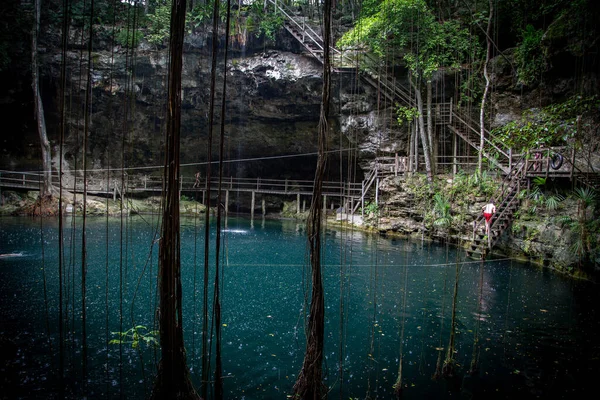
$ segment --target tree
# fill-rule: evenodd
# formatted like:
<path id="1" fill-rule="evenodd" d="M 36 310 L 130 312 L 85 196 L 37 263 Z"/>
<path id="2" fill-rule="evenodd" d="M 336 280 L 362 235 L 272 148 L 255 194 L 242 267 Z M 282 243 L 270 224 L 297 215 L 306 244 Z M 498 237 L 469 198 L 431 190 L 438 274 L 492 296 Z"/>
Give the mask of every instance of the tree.
<path id="1" fill-rule="evenodd" d="M 485 87 L 481 102 L 480 113 L 480 142 L 478 154 L 478 171 L 481 172 L 483 160 L 483 151 L 485 135 L 485 108 L 487 97 L 489 91 L 490 81 L 487 68 L 491 55 L 492 46 L 491 31 L 494 9 L 492 0 L 489 0 L 489 14 L 486 34 L 487 48 L 483 71 L 485 82 Z"/>
<path id="2" fill-rule="evenodd" d="M 338 46 L 345 47 L 357 45 L 365 45 L 377 55 L 382 56 L 387 53 L 404 54 L 403 59 L 409 71 L 409 81 L 415 92 L 415 102 L 418 112 L 417 124 L 422 145 L 428 178 L 431 183 L 433 171 L 435 171 L 433 126 L 431 105 L 432 93 L 431 87 L 433 74 L 442 67 L 449 69 L 459 69 L 461 63 L 467 60 L 472 50 L 471 42 L 474 40 L 466 29 L 456 20 L 438 20 L 424 0 L 383 0 L 378 7 L 370 7 L 361 17 L 354 28 L 346 33 L 338 42 Z M 426 108 L 423 101 L 422 91 L 426 96 Z M 427 114 L 427 126 L 424 118 L 425 110 Z"/>
<path id="3" fill-rule="evenodd" d="M 185 20 L 186 0 L 173 0 L 171 16 L 170 52 L 168 104 L 164 175 L 165 187 L 163 194 L 164 206 L 159 254 L 160 315 L 159 320 L 161 358 L 152 395 L 153 399 L 199 399 L 190 381 L 183 338 L 182 293 L 180 255 L 179 187 L 180 166 L 181 81 Z"/>
<path id="4" fill-rule="evenodd" d="M 47 198 L 52 197 L 52 181 L 51 158 L 51 150 L 49 141 L 47 135 L 44 113 L 39 84 L 39 73 L 37 43 L 40 29 L 41 0 L 35 0 L 34 9 L 34 20 L 32 32 L 32 44 L 31 48 L 32 60 L 32 86 L 34 98 L 36 123 L 41 145 L 43 175 L 42 182 L 42 186 L 40 190 L 40 198 Z"/>

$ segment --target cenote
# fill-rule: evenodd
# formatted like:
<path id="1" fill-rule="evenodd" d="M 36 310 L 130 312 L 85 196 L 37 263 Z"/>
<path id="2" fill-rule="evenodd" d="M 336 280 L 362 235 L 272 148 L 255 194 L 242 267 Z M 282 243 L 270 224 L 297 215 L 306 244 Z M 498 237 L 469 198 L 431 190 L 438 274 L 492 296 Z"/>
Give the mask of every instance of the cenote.
<path id="1" fill-rule="evenodd" d="M 434 243 L 388 239 L 356 231 L 327 226 L 323 241 L 323 257 L 326 304 L 325 382 L 331 398 L 392 398 L 400 359 L 403 363 L 403 398 L 508 398 L 516 395 L 531 398 L 585 398 L 591 395 L 600 366 L 600 346 L 596 337 L 600 325 L 596 310 L 599 298 L 596 285 L 567 279 L 550 271 L 508 259 L 489 260 L 484 263 L 464 258 L 464 251 Z M 59 392 L 59 312 L 62 307 L 64 382 L 66 398 L 120 398 L 137 399 L 148 398 L 159 358 L 159 349 L 142 340 L 135 347 L 129 337 L 122 345 L 109 342 L 136 325 L 143 334 L 155 329 L 157 302 L 156 280 L 158 247 L 156 215 L 122 218 L 88 218 L 86 234 L 87 265 L 86 292 L 87 384 L 83 385 L 82 340 L 81 219 L 65 219 L 64 245 L 63 300 L 59 308 L 58 245 L 58 221 L 7 217 L 0 219 L 0 291 L 0 334 L 2 375 L 0 389 L 9 398 L 56 398 Z M 222 347 L 225 398 L 238 399 L 287 398 L 301 367 L 305 349 L 305 323 L 310 295 L 305 225 L 294 221 L 229 218 L 223 230 L 222 254 Z M 191 378 L 196 386 L 200 385 L 204 240 L 204 221 L 192 218 L 182 220 L 182 267 L 184 335 Z M 449 344 L 456 266 L 459 270 L 456 309 L 455 378 L 433 380 L 439 356 L 443 362 Z M 474 359 L 478 372 L 469 374 Z"/>

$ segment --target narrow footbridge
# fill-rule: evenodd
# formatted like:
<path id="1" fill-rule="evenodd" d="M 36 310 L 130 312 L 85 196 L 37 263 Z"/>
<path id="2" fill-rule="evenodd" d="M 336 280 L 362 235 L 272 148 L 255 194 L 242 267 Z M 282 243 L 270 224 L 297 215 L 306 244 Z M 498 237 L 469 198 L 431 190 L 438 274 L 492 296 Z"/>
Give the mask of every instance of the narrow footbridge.
<path id="1" fill-rule="evenodd" d="M 215 197 L 220 187 L 228 204 L 229 192 L 240 193 L 247 193 L 251 195 L 253 203 L 256 195 L 295 196 L 299 206 L 301 197 L 313 197 L 314 182 L 310 180 L 286 179 L 245 178 L 229 177 L 223 178 L 220 184 L 218 176 L 211 178 L 209 182 L 204 178 L 197 179 L 193 176 L 181 176 L 179 180 L 180 194 L 188 196 L 202 198 L 203 204 L 209 188 L 211 192 L 211 197 Z M 111 170 L 110 175 L 105 171 L 94 170 L 88 173 L 87 185 L 84 185 L 83 178 L 71 179 L 63 179 L 62 186 L 64 191 L 72 193 L 81 193 L 85 192 L 89 195 L 97 195 L 107 197 L 112 196 L 114 200 L 135 195 L 161 195 L 164 186 L 162 177 L 137 171 L 135 175 L 117 170 Z M 365 188 L 363 183 L 359 183 L 336 181 L 324 181 L 322 189 L 322 194 L 324 198 L 324 206 L 337 207 L 352 204 L 364 197 Z M 0 175 L 0 197 L 3 191 L 12 190 L 19 190 L 38 191 L 42 185 L 42 172 L 12 171 L 1 170 Z M 52 176 L 53 185 L 58 189 L 61 185 L 56 172 Z"/>

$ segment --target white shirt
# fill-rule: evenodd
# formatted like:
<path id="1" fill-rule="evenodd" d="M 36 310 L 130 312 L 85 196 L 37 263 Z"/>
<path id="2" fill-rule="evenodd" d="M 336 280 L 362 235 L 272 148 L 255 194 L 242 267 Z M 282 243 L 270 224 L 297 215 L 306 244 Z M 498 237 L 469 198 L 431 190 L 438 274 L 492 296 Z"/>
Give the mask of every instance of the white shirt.
<path id="1" fill-rule="evenodd" d="M 496 209 L 495 205 L 491 203 L 488 203 L 484 208 L 484 213 L 492 214 L 495 213 Z"/>

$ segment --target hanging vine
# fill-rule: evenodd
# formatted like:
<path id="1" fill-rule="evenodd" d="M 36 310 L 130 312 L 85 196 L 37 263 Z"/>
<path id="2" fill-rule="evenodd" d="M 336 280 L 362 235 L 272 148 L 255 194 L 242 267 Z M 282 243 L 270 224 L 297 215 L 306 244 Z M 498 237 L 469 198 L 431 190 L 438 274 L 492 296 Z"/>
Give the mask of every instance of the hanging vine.
<path id="1" fill-rule="evenodd" d="M 159 250 L 160 322 L 160 343 L 162 352 L 152 396 L 153 399 L 197 399 L 198 397 L 190 381 L 183 338 L 181 269 L 180 256 L 179 194 L 181 97 L 181 78 L 186 6 L 186 0 L 176 0 L 172 2 L 168 94 L 168 104 L 164 174 L 165 187 L 163 191 L 164 205 L 162 224 L 162 233 Z"/>
<path id="2" fill-rule="evenodd" d="M 307 232 L 309 244 L 312 284 L 311 301 L 309 315 L 306 350 L 303 365 L 294 386 L 294 396 L 301 399 L 320 399 L 326 392 L 326 388 L 322 381 L 322 372 L 324 337 L 324 292 L 321 265 L 321 230 L 322 208 L 322 189 L 326 165 L 326 149 L 329 111 L 331 66 L 330 61 L 331 26 L 331 15 L 332 7 L 331 0 L 324 0 L 324 56 L 322 97 L 318 130 L 318 157 L 315 175 L 313 194 L 307 222 Z"/>

